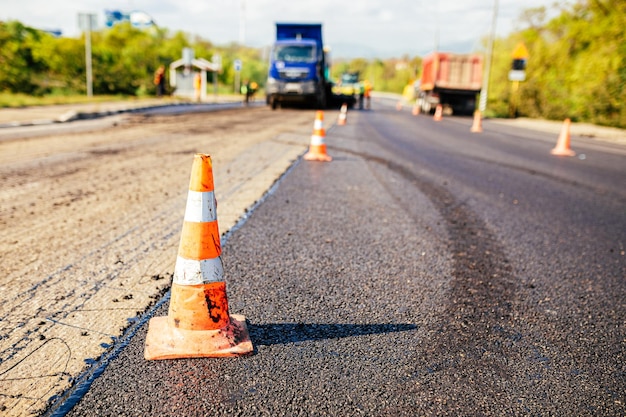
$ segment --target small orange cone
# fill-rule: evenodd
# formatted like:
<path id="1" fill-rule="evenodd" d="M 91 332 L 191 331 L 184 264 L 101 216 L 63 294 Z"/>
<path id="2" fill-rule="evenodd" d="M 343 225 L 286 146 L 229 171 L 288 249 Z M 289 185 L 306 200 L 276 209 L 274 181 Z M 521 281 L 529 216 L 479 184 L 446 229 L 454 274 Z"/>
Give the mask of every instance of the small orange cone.
<path id="1" fill-rule="evenodd" d="M 437 104 L 435 112 L 434 117 L 433 119 L 436 121 L 441 121 L 443 112 L 441 104 Z"/>
<path id="2" fill-rule="evenodd" d="M 194 158 L 181 238 L 171 291 L 171 295 L 168 316 L 155 317 L 150 320 L 144 351 L 144 359 L 151 360 L 185 358 L 237 356 L 250 353 L 253 349 L 248 333 L 245 317 L 238 315 L 229 315 L 221 254 L 221 246 L 216 213 L 217 205 L 214 194 L 212 164 L 209 154 L 196 154 Z"/>
<path id="3" fill-rule="evenodd" d="M 396 105 L 396 109 L 397 111 L 401 111 L 403 107 L 402 101 L 398 101 Z"/>
<path id="4" fill-rule="evenodd" d="M 476 110 L 474 113 L 473 126 L 472 124 L 471 131 L 473 133 L 478 133 L 483 131 L 482 129 L 481 114 L 480 110 Z"/>
<path id="5" fill-rule="evenodd" d="M 412 111 L 412 115 L 416 116 L 420 114 L 420 108 L 417 103 L 413 105 Z"/>
<path id="6" fill-rule="evenodd" d="M 570 129 L 571 121 L 568 117 L 564 122 L 555 148 L 551 150 L 551 155 L 564 156 L 575 156 L 576 152 L 570 149 Z"/>
<path id="7" fill-rule="evenodd" d="M 311 143 L 308 151 L 303 158 L 310 161 L 321 161 L 328 162 L 332 160 L 332 157 L 327 154 L 325 140 L 325 132 L 323 126 L 323 111 L 317 110 L 316 115 L 313 133 L 311 137 Z"/>
<path id="8" fill-rule="evenodd" d="M 347 121 L 347 105 L 344 103 L 341 107 L 340 113 L 338 119 L 338 125 L 345 125 Z"/>

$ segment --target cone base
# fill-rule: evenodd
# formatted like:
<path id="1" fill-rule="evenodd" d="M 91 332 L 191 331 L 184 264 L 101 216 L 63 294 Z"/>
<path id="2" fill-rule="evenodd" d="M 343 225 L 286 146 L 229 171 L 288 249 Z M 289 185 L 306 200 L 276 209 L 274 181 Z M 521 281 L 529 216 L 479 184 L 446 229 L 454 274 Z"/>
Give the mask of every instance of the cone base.
<path id="1" fill-rule="evenodd" d="M 470 133 L 479 133 L 483 131 L 482 128 L 476 128 L 472 127 L 470 131 L 472 132 Z"/>
<path id="2" fill-rule="evenodd" d="M 230 315 L 230 322 L 228 326 L 217 330 L 185 330 L 170 326 L 167 316 L 152 318 L 149 323 L 144 352 L 145 360 L 155 360 L 185 358 L 241 356 L 253 352 L 253 346 L 250 340 L 244 316 L 240 315 Z"/>
<path id="3" fill-rule="evenodd" d="M 332 161 L 332 157 L 326 153 L 326 148 L 325 143 L 321 145 L 311 145 L 307 153 L 302 157 L 306 160 L 311 161 L 319 161 L 328 162 Z"/>
<path id="4" fill-rule="evenodd" d="M 553 155 L 560 156 L 575 156 L 576 154 L 576 152 L 570 149 L 561 149 L 555 148 L 551 150 L 551 154 Z"/>
<path id="5" fill-rule="evenodd" d="M 306 160 L 311 161 L 317 161 L 328 162 L 332 161 L 332 157 L 326 154 L 310 153 L 305 154 L 303 158 Z"/>

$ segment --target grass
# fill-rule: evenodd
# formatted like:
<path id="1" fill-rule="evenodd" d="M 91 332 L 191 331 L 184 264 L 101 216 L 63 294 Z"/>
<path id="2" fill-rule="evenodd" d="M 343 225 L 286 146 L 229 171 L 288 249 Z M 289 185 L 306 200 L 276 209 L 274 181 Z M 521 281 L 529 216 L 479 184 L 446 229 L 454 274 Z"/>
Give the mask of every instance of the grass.
<path id="1" fill-rule="evenodd" d="M 94 96 L 90 98 L 85 95 L 61 95 L 35 96 L 19 93 L 14 93 L 0 92 L 0 108 L 13 108 L 50 105 L 85 103 L 95 103 L 117 101 L 134 100 L 136 97 L 120 96 L 118 95 Z"/>
<path id="2" fill-rule="evenodd" d="M 90 98 L 85 95 L 72 95 L 54 94 L 43 96 L 36 96 L 20 93 L 0 92 L 0 108 L 16 108 L 40 106 L 52 105 L 85 104 L 122 101 L 137 101 L 149 99 L 153 99 L 156 97 L 151 95 L 139 96 L 109 95 L 95 95 Z M 221 96 L 233 96 L 232 87 L 224 87 L 220 86 L 217 93 Z M 207 97 L 212 97 L 213 93 L 213 88 L 211 84 L 207 89 Z M 260 95 L 257 91 L 257 100 Z"/>

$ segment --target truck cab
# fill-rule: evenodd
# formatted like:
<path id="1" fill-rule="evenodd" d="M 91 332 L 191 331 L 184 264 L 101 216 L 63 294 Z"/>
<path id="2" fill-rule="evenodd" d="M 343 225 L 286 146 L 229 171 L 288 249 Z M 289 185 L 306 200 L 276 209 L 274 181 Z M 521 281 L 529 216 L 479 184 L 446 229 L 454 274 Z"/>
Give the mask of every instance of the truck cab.
<path id="1" fill-rule="evenodd" d="M 274 109 L 283 103 L 301 103 L 310 104 L 322 109 L 326 106 L 328 84 L 326 80 L 326 60 L 322 42 L 321 24 L 285 24 L 277 23 L 277 38 L 270 55 L 269 71 L 266 86 L 266 102 Z"/>

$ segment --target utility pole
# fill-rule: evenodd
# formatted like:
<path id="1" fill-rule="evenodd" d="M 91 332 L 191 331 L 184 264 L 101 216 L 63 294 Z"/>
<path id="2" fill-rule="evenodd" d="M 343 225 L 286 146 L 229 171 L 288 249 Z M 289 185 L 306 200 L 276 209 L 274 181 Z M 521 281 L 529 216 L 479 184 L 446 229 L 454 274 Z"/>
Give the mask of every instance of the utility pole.
<path id="1" fill-rule="evenodd" d="M 438 53 L 439 51 L 440 34 L 439 17 L 439 11 L 438 2 L 434 4 L 436 8 L 435 15 L 435 20 L 436 24 L 434 40 L 434 53 Z"/>
<path id="2" fill-rule="evenodd" d="M 246 1 L 244 0 L 240 0 L 240 13 L 239 36 L 239 43 L 240 47 L 244 45 L 245 44 L 246 30 L 245 25 L 246 27 Z"/>
<path id="3" fill-rule="evenodd" d="M 481 94 L 480 93 L 479 112 L 484 113 L 486 109 L 488 96 L 488 91 L 490 76 L 491 67 L 493 56 L 494 41 L 496 32 L 496 26 L 498 11 L 498 0 L 494 0 L 494 5 L 491 29 L 488 45 L 488 52 L 486 66 L 483 78 Z"/>
<path id="4" fill-rule="evenodd" d="M 85 50 L 86 72 L 86 85 L 87 95 L 90 99 L 93 95 L 93 85 L 92 64 L 91 41 L 91 32 L 94 25 L 95 27 L 96 18 L 96 14 L 86 13 L 79 13 L 79 26 L 85 33 Z"/>

